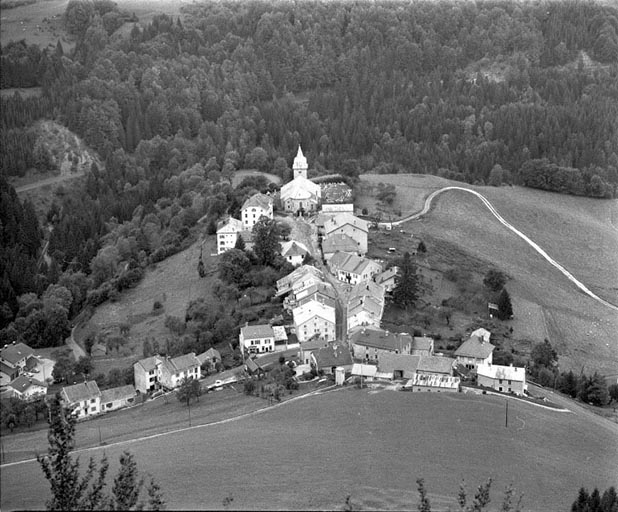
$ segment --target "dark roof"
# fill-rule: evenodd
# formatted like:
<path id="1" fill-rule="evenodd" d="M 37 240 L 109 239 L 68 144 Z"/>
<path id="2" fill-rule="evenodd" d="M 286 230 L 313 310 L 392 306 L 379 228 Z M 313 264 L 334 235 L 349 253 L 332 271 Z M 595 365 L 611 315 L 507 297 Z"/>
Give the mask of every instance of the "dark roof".
<path id="1" fill-rule="evenodd" d="M 324 238 L 322 242 L 322 247 L 323 253 L 330 253 L 341 252 L 346 253 L 348 252 L 353 253 L 358 251 L 358 243 L 348 235 L 344 233 L 334 233 Z"/>
<path id="2" fill-rule="evenodd" d="M 25 344 L 23 343 L 15 343 L 17 344 L 12 344 L 5 347 L 0 350 L 0 357 L 10 363 L 14 365 L 21 360 L 30 356 L 34 354 L 34 350 Z"/>
<path id="3" fill-rule="evenodd" d="M 259 325 L 252 325 L 246 326 L 241 328 L 242 335 L 245 340 L 261 338 L 267 338 L 274 337 L 274 333 L 271 325 L 267 324 L 263 324 Z"/>
<path id="4" fill-rule="evenodd" d="M 141 360 L 134 364 L 137 365 L 139 364 L 142 367 L 144 371 L 148 372 L 155 369 L 160 362 L 161 362 L 161 358 L 158 356 L 152 356 Z"/>
<path id="5" fill-rule="evenodd" d="M 418 371 L 451 375 L 453 369 L 454 359 L 448 357 L 434 356 L 421 356 L 418 366 Z"/>
<path id="6" fill-rule="evenodd" d="M 7 365 L 3 362 L 0 362 L 0 371 L 10 377 L 11 376 L 17 372 L 18 372 L 18 369 Z"/>
<path id="7" fill-rule="evenodd" d="M 334 343 L 326 347 L 319 349 L 312 354 L 316 361 L 318 368 L 328 368 L 336 366 L 341 366 L 352 365 L 353 361 L 350 352 L 347 347 L 339 343 Z"/>
<path id="8" fill-rule="evenodd" d="M 11 387 L 20 393 L 24 393 L 30 386 L 35 385 L 41 386 L 43 387 L 47 387 L 47 384 L 34 379 L 32 379 L 24 375 L 22 375 L 11 381 L 9 385 Z"/>
<path id="9" fill-rule="evenodd" d="M 382 373 L 394 373 L 394 371 L 401 371 L 404 378 L 412 378 L 417 370 L 421 356 L 417 356 L 405 354 L 400 354 L 384 353 L 380 355 L 378 363 L 378 370 Z"/>
<path id="10" fill-rule="evenodd" d="M 491 343 L 483 342 L 481 338 L 474 336 L 472 336 L 461 345 L 454 353 L 455 356 L 468 357 L 480 359 L 485 359 L 491 355 L 495 347 Z"/>
<path id="11" fill-rule="evenodd" d="M 183 355 L 170 359 L 166 359 L 163 363 L 168 365 L 168 368 L 172 373 L 178 371 L 182 371 L 195 366 L 200 366 L 200 363 L 195 354 L 196 353 L 191 352 L 191 353 Z"/>

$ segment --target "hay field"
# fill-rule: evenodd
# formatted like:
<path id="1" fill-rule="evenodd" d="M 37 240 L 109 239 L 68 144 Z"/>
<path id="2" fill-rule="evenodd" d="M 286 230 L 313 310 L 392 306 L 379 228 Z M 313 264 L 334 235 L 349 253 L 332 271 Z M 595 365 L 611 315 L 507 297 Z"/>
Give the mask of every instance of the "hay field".
<path id="1" fill-rule="evenodd" d="M 608 374 L 618 366 L 618 315 L 585 295 L 521 239 L 501 225 L 477 198 L 460 191 L 449 191 L 437 197 L 431 211 L 422 219 L 408 223 L 404 227 L 422 235 L 426 234 L 453 243 L 466 252 L 503 270 L 512 278 L 507 285 L 516 305 L 518 300 L 523 301 L 526 311 L 532 303 L 541 307 L 545 317 L 550 317 L 545 326 L 536 326 L 525 331 L 543 332 L 546 328 L 550 339 L 558 348 L 561 367 L 579 371 L 583 365 L 588 371 L 597 370 Z M 583 283 L 606 299 L 616 301 L 615 288 L 618 282 L 618 237 L 611 220 L 615 217 L 616 201 L 604 201 L 566 196 L 516 187 L 511 188 L 471 187 L 485 195 L 505 219 L 532 239 Z M 538 312 L 532 316 L 540 319 Z M 515 331 L 514 339 L 520 335 Z"/>
<path id="2" fill-rule="evenodd" d="M 456 506 L 455 497 L 462 478 L 470 491 L 491 476 L 494 480 L 491 504 L 497 508 L 504 488 L 511 483 L 524 495 L 524 511 L 551 511 L 568 510 L 580 486 L 606 488 L 614 484 L 618 455 L 615 424 L 588 421 L 583 415 L 555 412 L 517 401 L 509 401 L 509 426 L 505 427 L 505 402 L 503 398 L 471 395 L 358 390 L 350 388 L 299 400 L 244 419 L 131 443 L 127 446 L 107 446 L 92 453 L 100 457 L 104 451 L 114 463 L 123 449 L 132 451 L 141 470 L 152 474 L 162 486 L 169 510 L 222 510 L 225 497 L 233 497 L 231 508 L 241 510 L 341 510 L 347 495 L 362 509 L 410 510 L 417 507 L 416 479 L 423 476 L 435 511 Z M 2 510 L 41 508 L 49 489 L 35 463 L 2 468 Z M 110 472 L 117 470 L 113 462 Z"/>

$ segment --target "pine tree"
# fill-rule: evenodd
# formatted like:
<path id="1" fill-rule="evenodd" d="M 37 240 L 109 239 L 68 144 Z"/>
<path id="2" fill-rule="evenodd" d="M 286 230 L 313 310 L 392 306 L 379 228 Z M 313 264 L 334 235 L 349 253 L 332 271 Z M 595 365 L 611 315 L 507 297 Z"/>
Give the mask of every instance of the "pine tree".
<path id="1" fill-rule="evenodd" d="M 407 310 L 409 307 L 414 305 L 418 298 L 418 277 L 416 273 L 416 267 L 412 260 L 409 252 L 406 252 L 399 264 L 399 269 L 395 279 L 395 287 L 393 290 L 393 300 L 396 305 Z"/>
<path id="2" fill-rule="evenodd" d="M 498 308 L 498 315 L 501 320 L 505 320 L 509 319 L 513 317 L 513 310 L 511 301 L 510 296 L 505 288 L 503 288 L 502 292 L 501 292 L 497 302 Z"/>

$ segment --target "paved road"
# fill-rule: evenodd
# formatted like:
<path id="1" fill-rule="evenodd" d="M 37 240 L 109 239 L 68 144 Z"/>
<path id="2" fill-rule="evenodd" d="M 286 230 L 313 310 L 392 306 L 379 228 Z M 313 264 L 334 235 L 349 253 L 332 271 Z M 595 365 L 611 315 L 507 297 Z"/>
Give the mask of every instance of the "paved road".
<path id="1" fill-rule="evenodd" d="M 83 348 L 79 345 L 77 343 L 74 338 L 74 332 L 77 326 L 74 326 L 71 331 L 70 335 L 65 341 L 68 347 L 72 350 L 75 360 L 78 361 L 80 357 L 85 357 L 86 354 Z"/>
<path id="2" fill-rule="evenodd" d="M 16 188 L 16 193 L 21 193 L 36 189 L 37 188 L 58 183 L 64 181 L 80 177 L 84 175 L 84 173 L 72 173 L 70 174 L 64 174 L 45 179 Z"/>
<path id="3" fill-rule="evenodd" d="M 556 268 L 573 283 L 584 293 L 603 305 L 618 312 L 618 306 L 615 305 L 601 298 L 589 289 L 560 264 L 552 258 L 536 243 L 527 236 L 505 220 L 497 211 L 489 201 L 481 194 L 473 190 L 464 187 L 450 186 L 435 191 L 426 198 L 423 209 L 417 213 L 400 220 L 387 223 L 379 223 L 379 227 L 398 226 L 406 222 L 417 219 L 424 215 L 429 211 L 432 202 L 435 197 L 444 192 L 452 190 L 457 190 L 466 192 L 474 195 L 480 199 L 499 222 L 514 233 L 521 238 L 537 252 L 547 261 Z"/>

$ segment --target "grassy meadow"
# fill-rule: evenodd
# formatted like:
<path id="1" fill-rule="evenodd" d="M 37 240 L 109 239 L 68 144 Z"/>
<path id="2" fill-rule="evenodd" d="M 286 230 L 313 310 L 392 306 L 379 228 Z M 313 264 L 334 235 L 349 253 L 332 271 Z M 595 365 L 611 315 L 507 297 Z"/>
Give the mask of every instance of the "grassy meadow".
<path id="1" fill-rule="evenodd" d="M 118 446 L 102 447 L 81 456 L 108 454 L 114 473 L 119 453 L 127 448 L 135 455 L 141 471 L 150 473 L 163 486 L 168 510 L 189 509 L 222 509 L 224 498 L 233 498 L 232 509 L 261 510 L 310 509 L 341 510 L 347 495 L 362 509 L 410 510 L 417 506 L 416 478 L 424 478 L 435 511 L 456 506 L 455 499 L 460 482 L 464 480 L 470 493 L 490 476 L 494 481 L 491 504 L 497 508 L 505 487 L 511 483 L 524 497 L 524 511 L 559 511 L 569 509 L 580 486 L 606 488 L 615 483 L 618 454 L 615 424 L 590 422 L 580 415 L 547 410 L 520 401 L 509 401 L 509 423 L 505 428 L 505 400 L 497 397 L 460 394 L 410 393 L 389 391 L 347 389 L 309 397 L 235 421 L 203 427 Z M 42 508 L 49 488 L 35 462 L 2 468 L 2 510 Z"/>

